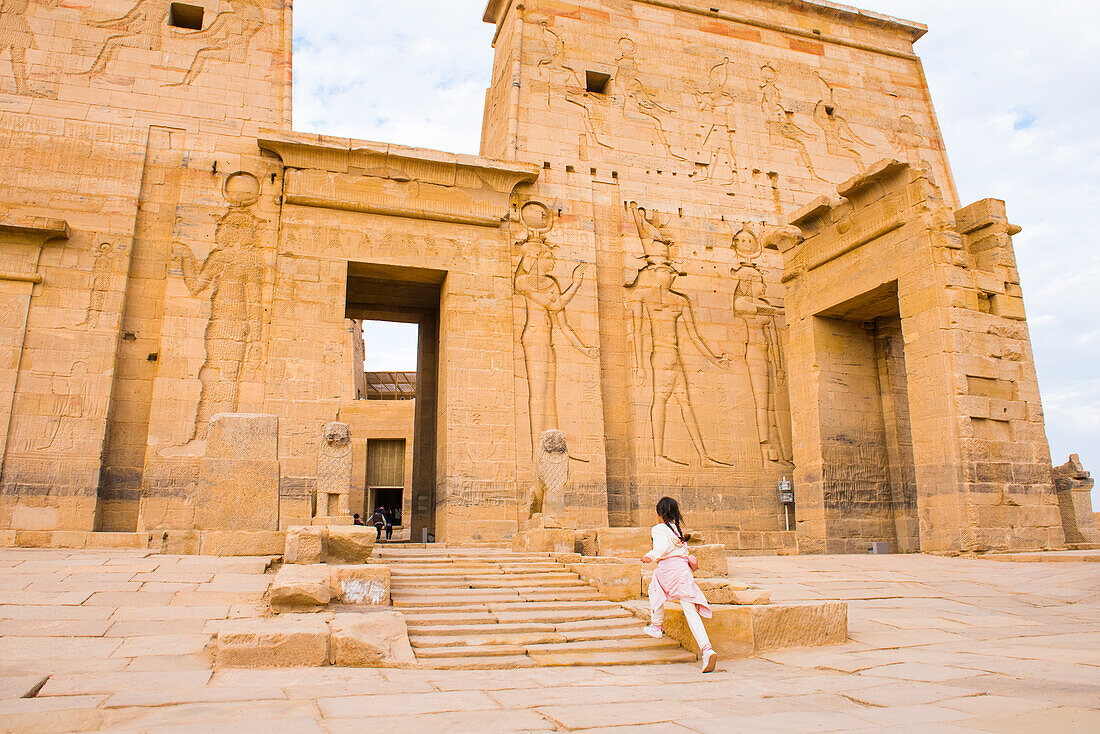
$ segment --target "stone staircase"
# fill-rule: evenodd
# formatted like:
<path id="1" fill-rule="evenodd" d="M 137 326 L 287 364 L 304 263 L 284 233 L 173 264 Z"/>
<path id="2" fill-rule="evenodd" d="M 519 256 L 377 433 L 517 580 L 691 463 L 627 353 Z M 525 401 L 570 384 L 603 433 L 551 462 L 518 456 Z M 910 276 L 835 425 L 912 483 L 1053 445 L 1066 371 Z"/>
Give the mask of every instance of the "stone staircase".
<path id="1" fill-rule="evenodd" d="M 386 562 L 391 570 L 391 595 L 394 608 L 406 615 L 410 640 L 420 665 L 433 668 L 509 668 L 547 666 L 673 663 L 695 661 L 695 656 L 670 639 L 657 640 L 641 634 L 642 623 L 622 606 L 609 600 L 546 554 L 518 554 L 490 548 L 375 547 L 375 557 Z"/>

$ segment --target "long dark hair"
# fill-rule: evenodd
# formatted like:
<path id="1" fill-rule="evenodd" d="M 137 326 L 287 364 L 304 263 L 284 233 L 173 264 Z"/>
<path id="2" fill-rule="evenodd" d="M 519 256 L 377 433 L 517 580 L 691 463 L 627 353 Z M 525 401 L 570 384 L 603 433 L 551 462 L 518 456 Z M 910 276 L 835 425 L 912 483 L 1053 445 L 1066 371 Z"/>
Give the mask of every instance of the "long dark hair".
<path id="1" fill-rule="evenodd" d="M 656 507 L 656 511 L 662 522 L 672 530 L 681 541 L 686 542 L 691 538 L 690 534 L 685 534 L 682 530 L 681 525 L 683 521 L 683 517 L 677 501 L 675 499 L 666 496 L 659 500 Z"/>

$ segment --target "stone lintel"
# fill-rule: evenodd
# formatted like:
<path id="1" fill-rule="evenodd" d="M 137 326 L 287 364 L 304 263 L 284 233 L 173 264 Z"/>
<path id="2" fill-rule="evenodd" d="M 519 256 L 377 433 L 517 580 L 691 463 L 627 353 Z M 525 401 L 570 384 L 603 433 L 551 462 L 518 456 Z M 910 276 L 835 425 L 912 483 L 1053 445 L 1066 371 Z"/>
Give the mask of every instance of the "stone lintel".
<path id="1" fill-rule="evenodd" d="M 0 217 L 0 234 L 22 237 L 39 240 L 40 244 L 53 239 L 70 239 L 70 228 L 66 220 L 9 213 L 2 213 Z"/>
<path id="2" fill-rule="evenodd" d="M 894 159 L 883 159 L 872 164 L 860 173 L 837 186 L 837 192 L 841 197 L 851 200 L 867 189 L 878 184 L 885 186 L 887 182 L 897 176 L 910 167 L 908 163 L 900 162 Z"/>
<path id="3" fill-rule="evenodd" d="M 963 235 L 969 235 L 982 229 L 999 223 L 1005 226 L 1009 235 L 1013 236 L 1019 233 L 1023 229 L 1008 222 L 1005 201 L 996 199 L 988 198 L 974 203 L 955 212 L 956 231 Z"/>

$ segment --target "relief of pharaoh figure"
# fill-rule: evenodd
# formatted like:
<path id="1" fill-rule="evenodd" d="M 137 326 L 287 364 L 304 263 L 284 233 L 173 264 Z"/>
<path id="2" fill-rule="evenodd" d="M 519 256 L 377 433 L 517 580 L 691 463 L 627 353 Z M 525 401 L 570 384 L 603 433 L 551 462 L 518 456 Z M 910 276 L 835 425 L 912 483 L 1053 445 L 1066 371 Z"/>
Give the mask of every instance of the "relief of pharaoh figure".
<path id="1" fill-rule="evenodd" d="M 100 74 L 106 71 L 108 63 L 114 59 L 122 48 L 131 48 L 153 50 L 160 50 L 162 45 L 162 29 L 171 10 L 171 2 L 167 0 L 140 0 L 122 16 L 100 21 L 92 21 L 89 25 L 115 32 L 104 43 L 92 65 L 82 74 L 88 76 Z"/>
<path id="2" fill-rule="evenodd" d="M 670 457 L 666 447 L 666 419 L 669 402 L 675 397 L 691 441 L 704 466 L 732 466 L 714 458 L 706 449 L 693 406 L 688 378 L 681 352 L 679 330 L 682 325 L 690 340 L 709 361 L 724 368 L 730 364 L 727 356 L 715 353 L 699 332 L 689 296 L 672 289 L 677 272 L 670 264 L 645 265 L 634 281 L 626 286 L 632 295 L 630 306 L 634 337 L 636 374 L 641 375 L 648 360 L 652 384 L 650 416 L 655 458 L 686 467 L 688 462 Z M 646 341 L 650 347 L 647 361 L 645 353 Z"/>
<path id="3" fill-rule="evenodd" d="M 223 61 L 242 63 L 246 62 L 250 42 L 264 26 L 264 13 L 259 0 L 228 0 L 231 10 L 219 12 L 209 26 L 201 30 L 179 33 L 181 37 L 201 40 L 204 44 L 196 53 L 190 66 L 181 81 L 164 86 L 185 86 L 190 84 L 202 71 L 208 61 Z"/>
<path id="4" fill-rule="evenodd" d="M 517 243 L 521 253 L 514 277 L 514 292 L 524 297 L 525 314 L 520 340 L 523 351 L 529 390 L 529 410 L 533 447 L 544 430 L 558 429 L 558 412 L 556 388 L 557 376 L 557 348 L 556 335 L 563 337 L 575 348 L 591 358 L 598 357 L 598 349 L 585 344 L 568 320 L 566 309 L 583 283 L 583 277 L 588 265 L 581 263 L 574 268 L 570 282 L 563 288 L 561 281 L 553 274 L 557 264 L 554 245 L 547 241 L 546 235 L 553 227 L 553 216 L 548 207 L 538 202 L 527 202 L 519 213 L 527 231 L 527 238 Z"/>
<path id="5" fill-rule="evenodd" d="M 791 441 L 785 360 L 779 336 L 778 317 L 783 307 L 769 299 L 762 267 L 763 248 L 757 236 L 745 226 L 733 237 L 733 247 L 739 263 L 731 269 L 731 274 L 736 281 L 734 296 L 734 312 L 746 324 L 748 336 L 745 346 L 745 360 L 753 395 L 758 436 L 763 460 L 789 462 L 791 458 Z"/>
<path id="6" fill-rule="evenodd" d="M 38 48 L 33 33 L 26 19 L 30 6 L 30 0 L 0 0 L 0 53 L 8 49 L 10 56 L 10 62 L 15 84 L 15 94 L 38 97 L 54 96 L 34 90 L 30 85 L 27 69 L 27 51 Z M 46 7 L 55 7 L 59 0 L 49 0 Z"/>
<path id="7" fill-rule="evenodd" d="M 825 182 L 816 172 L 804 140 L 812 139 L 812 135 L 794 122 L 794 113 L 786 108 L 780 91 L 777 86 L 778 72 L 771 64 L 766 64 L 761 68 L 762 82 L 762 96 L 761 101 L 764 120 L 772 144 L 781 147 L 793 148 L 802 164 L 813 179 Z"/>
<path id="8" fill-rule="evenodd" d="M 264 263 L 256 244 L 260 221 L 247 209 L 234 207 L 219 220 L 215 235 L 216 247 L 200 265 L 187 245 L 175 243 L 172 257 L 180 262 L 183 280 L 191 294 L 196 296 L 210 290 L 210 317 L 204 334 L 205 360 L 198 374 L 201 390 L 192 439 L 205 439 L 210 418 L 217 413 L 238 411 L 240 378 L 246 358 L 258 361 L 262 323 L 262 291 L 264 279 Z"/>

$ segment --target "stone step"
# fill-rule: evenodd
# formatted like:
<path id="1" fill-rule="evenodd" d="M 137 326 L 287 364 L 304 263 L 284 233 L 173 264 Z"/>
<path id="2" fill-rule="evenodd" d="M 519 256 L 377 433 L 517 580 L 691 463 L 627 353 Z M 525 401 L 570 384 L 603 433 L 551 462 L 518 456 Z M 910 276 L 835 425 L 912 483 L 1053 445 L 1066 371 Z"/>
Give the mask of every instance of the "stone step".
<path id="1" fill-rule="evenodd" d="M 613 618 L 583 620 L 558 623 L 525 623 L 497 624 L 492 625 L 494 633 L 536 633 L 555 632 L 568 635 L 576 633 L 590 633 L 605 632 L 611 635 L 632 631 L 637 632 L 641 623 L 633 618 Z M 423 625 L 409 626 L 409 634 L 441 637 L 451 635 L 457 636 L 487 633 L 483 624 L 451 624 L 449 625 Z"/>
<path id="2" fill-rule="evenodd" d="M 625 617 L 631 613 L 615 603 L 605 600 L 557 601 L 542 601 L 493 601 L 477 603 L 465 603 L 457 605 L 413 606 L 401 610 L 409 620 L 414 619 L 419 615 L 476 613 L 490 614 L 524 612 L 533 614 L 560 611 L 567 611 L 571 613 L 596 615 L 611 612 L 621 613 Z"/>
<path id="3" fill-rule="evenodd" d="M 419 661 L 422 667 L 433 669 L 457 670 L 510 669 L 539 667 L 539 663 L 525 655 L 509 655 L 507 656 L 436 658 L 427 659 Z"/>
<path id="4" fill-rule="evenodd" d="M 448 607 L 509 602 L 521 603 L 526 602 L 539 603 L 598 601 L 602 599 L 601 595 L 580 590 L 564 589 L 555 593 L 545 592 L 503 593 L 499 590 L 488 590 L 483 593 L 425 594 L 417 594 L 391 591 L 392 604 L 396 607 Z"/>
<path id="5" fill-rule="evenodd" d="M 635 638 L 610 640 L 597 640 L 582 642 L 570 642 L 562 641 L 528 644 L 483 644 L 451 645 L 440 647 L 414 646 L 417 660 L 452 657 L 519 655 L 520 654 L 541 655 L 591 653 L 617 653 L 633 651 L 672 651 L 684 649 L 672 640 L 656 640 L 642 635 Z"/>
<path id="6" fill-rule="evenodd" d="M 496 573 L 416 574 L 408 574 L 391 570 L 391 586 L 395 584 L 406 585 L 420 585 L 437 587 L 441 585 L 460 583 L 499 584 L 520 584 L 526 581 L 544 585 L 548 583 L 565 582 L 579 583 L 579 575 L 568 572 L 525 573 L 508 574 Z"/>
<path id="7" fill-rule="evenodd" d="M 576 577 L 572 578 L 549 578 L 544 580 L 531 577 L 512 579 L 506 577 L 495 581 L 483 578 L 471 579 L 463 577 L 455 577 L 435 582 L 419 581 L 412 582 L 407 579 L 395 580 L 391 578 L 391 588 L 397 588 L 403 591 L 407 590 L 482 589 L 501 588 L 505 589 L 538 587 L 543 588 L 592 588 Z"/>
<path id="8" fill-rule="evenodd" d="M 391 573 L 401 576 L 442 576 L 490 574 L 536 574 L 562 572 L 564 570 L 562 566 L 555 564 L 430 564 L 389 563 Z"/>
<path id="9" fill-rule="evenodd" d="M 410 628 L 421 625 L 470 624 L 494 625 L 499 623 L 508 624 L 533 623 L 547 623 L 556 625 L 568 622 L 582 622 L 597 619 L 630 619 L 634 616 L 628 610 L 591 610 L 567 610 L 528 612 L 484 612 L 480 614 L 473 614 L 469 612 L 456 613 L 438 612 L 419 615 L 406 615 L 406 621 Z"/>
<path id="10" fill-rule="evenodd" d="M 532 659 L 535 665 L 540 667 L 573 666 L 649 665 L 656 664 L 696 663 L 697 659 L 696 655 L 680 647 L 653 650 L 602 651 L 577 651 L 567 650 L 551 652 L 528 653 L 528 657 Z M 437 667 L 433 664 L 429 667 Z"/>

